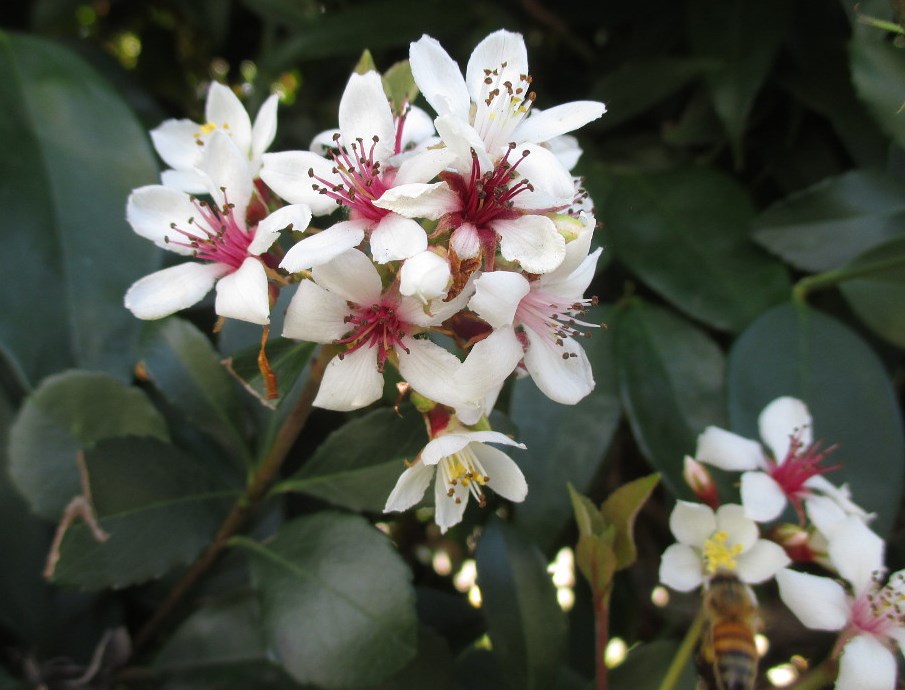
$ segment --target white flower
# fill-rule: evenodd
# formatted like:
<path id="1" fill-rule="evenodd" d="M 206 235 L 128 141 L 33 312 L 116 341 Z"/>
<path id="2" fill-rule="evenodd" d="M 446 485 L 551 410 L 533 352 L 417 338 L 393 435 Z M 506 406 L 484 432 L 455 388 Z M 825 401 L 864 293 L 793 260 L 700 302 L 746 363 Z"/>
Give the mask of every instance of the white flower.
<path id="1" fill-rule="evenodd" d="M 503 452 L 485 444 L 494 443 L 524 448 L 524 444 L 518 443 L 501 433 L 492 431 L 470 431 L 453 421 L 427 444 L 414 462 L 402 473 L 385 506 L 385 512 L 406 510 L 421 500 L 431 480 L 435 475 L 435 521 L 443 532 L 461 521 L 470 495 L 483 507 L 486 501 L 483 488 L 487 487 L 510 501 L 522 502 L 527 494 L 527 483 L 517 465 Z"/>
<path id="2" fill-rule="evenodd" d="M 580 328 L 598 326 L 578 319 L 595 300 L 582 297 L 594 276 L 597 261 L 602 250 L 598 249 L 588 255 L 591 234 L 589 230 L 566 245 L 566 257 L 560 266 L 553 271 L 530 281 L 520 274 L 506 271 L 483 273 L 475 282 L 475 294 L 468 306 L 495 329 L 501 329 L 512 338 L 522 338 L 525 349 L 524 362 L 526 369 L 540 389 L 551 399 L 564 404 L 575 404 L 593 390 L 595 384 L 592 369 L 584 350 L 575 338 L 586 335 Z M 519 334 L 516 327 L 523 329 Z"/>
<path id="3" fill-rule="evenodd" d="M 247 160 L 251 177 L 256 177 L 261 166 L 261 157 L 273 141 L 276 132 L 278 95 L 271 95 L 260 108 L 253 125 L 245 108 L 230 88 L 217 82 L 211 82 L 205 105 L 205 123 L 199 124 L 187 119 L 169 119 L 151 132 L 151 138 L 158 153 L 171 169 L 162 172 L 162 181 L 164 185 L 187 193 L 202 194 L 207 192 L 203 177 L 196 169 L 201 162 L 205 147 L 215 131 L 229 135 Z"/>
<path id="4" fill-rule="evenodd" d="M 479 158 L 483 158 L 482 169 L 486 171 L 488 162 L 502 155 L 509 144 L 541 144 L 578 128 L 600 117 L 605 111 L 605 106 L 600 102 L 580 101 L 557 106 L 527 118 L 534 100 L 528 68 L 527 52 L 522 35 L 501 29 L 489 35 L 477 45 L 469 58 L 464 77 L 458 66 L 436 40 L 426 35 L 410 46 L 410 62 L 416 83 L 422 93 L 439 117 L 436 123 L 441 136 L 449 146 L 443 127 L 461 132 L 466 128 L 471 130 Z"/>
<path id="5" fill-rule="evenodd" d="M 759 538 L 757 524 L 745 516 L 741 505 L 723 504 L 715 512 L 706 505 L 678 501 L 670 517 L 670 528 L 678 542 L 668 547 L 662 555 L 659 576 L 662 583 L 678 591 L 690 591 L 700 586 L 706 579 L 720 571 L 734 572 L 743 583 L 754 584 L 768 580 L 780 569 L 789 564 L 790 560 L 782 548 L 773 542 Z"/>
<path id="6" fill-rule="evenodd" d="M 782 600 L 807 628 L 841 632 L 836 649 L 841 649 L 839 668 L 835 686 L 837 690 L 889 690 L 895 687 L 897 674 L 896 649 L 905 650 L 905 615 L 901 603 L 905 597 L 905 571 L 895 572 L 884 584 L 882 576 L 884 543 L 857 517 L 847 516 L 836 527 L 829 544 L 830 558 L 840 574 L 850 585 L 849 590 L 834 579 L 787 570 L 780 571 L 776 576 Z"/>
<path id="7" fill-rule="evenodd" d="M 406 139 L 403 133 L 406 120 L 394 118 L 379 75 L 374 71 L 363 74 L 352 74 L 341 99 L 339 109 L 339 130 L 333 134 L 333 145 L 327 157 L 311 151 L 294 151 L 265 154 L 261 178 L 270 188 L 287 201 L 308 204 L 316 216 L 331 213 L 339 205 L 348 209 L 350 217 L 317 234 L 303 239 L 288 251 L 280 266 L 292 274 L 326 262 L 361 243 L 367 234 L 373 259 L 379 263 L 409 258 L 427 249 L 427 235 L 419 223 L 375 204 L 383 194 L 396 185 L 429 180 L 446 167 L 450 154 L 444 151 L 428 151 L 396 164 Z M 323 150 L 323 143 L 317 143 L 316 148 Z"/>
<path id="8" fill-rule="evenodd" d="M 698 438 L 696 459 L 728 471 L 743 471 L 741 479 L 741 495 L 746 514 L 754 520 L 764 522 L 776 519 L 790 502 L 803 520 L 804 516 L 802 503 L 817 495 L 822 495 L 832 499 L 848 513 L 857 515 L 866 521 L 871 516 L 851 501 L 847 487 L 836 487 L 821 475 L 835 468 L 823 467 L 819 464 L 833 448 L 823 449 L 812 439 L 812 417 L 803 401 L 790 397 L 779 397 L 766 406 L 758 418 L 760 436 L 773 453 L 771 458 L 758 443 L 717 427 L 708 427 Z"/>
<path id="9" fill-rule="evenodd" d="M 127 201 L 127 219 L 136 233 L 175 253 L 194 256 L 199 262 L 188 262 L 167 268 L 142 278 L 131 286 L 125 295 L 125 306 L 141 319 L 161 318 L 200 301 L 216 283 L 217 291 L 215 310 L 218 315 L 263 325 L 269 323 L 270 297 L 264 255 L 284 228 L 305 229 L 312 215 L 307 207 L 296 205 L 283 207 L 254 225 L 247 224 L 246 213 L 250 204 L 261 204 L 254 195 L 254 186 L 244 156 L 228 135 L 216 133 L 208 141 L 198 170 L 205 184 L 205 190 L 214 200 L 213 206 L 169 187 L 154 185 L 135 189 Z"/>

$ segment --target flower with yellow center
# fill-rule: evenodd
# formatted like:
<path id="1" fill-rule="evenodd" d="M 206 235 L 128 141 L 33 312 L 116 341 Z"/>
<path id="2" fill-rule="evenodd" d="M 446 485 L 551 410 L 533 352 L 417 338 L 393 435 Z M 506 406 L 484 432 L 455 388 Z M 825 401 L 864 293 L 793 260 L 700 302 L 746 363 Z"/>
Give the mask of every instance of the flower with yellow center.
<path id="1" fill-rule="evenodd" d="M 717 572 L 732 572 L 742 581 L 751 585 L 771 578 L 791 561 L 784 551 L 777 543 L 759 538 L 759 530 L 756 523 L 745 516 L 743 506 L 732 504 L 722 505 L 715 511 L 706 505 L 679 501 L 670 517 L 670 527 L 678 542 L 668 547 L 662 555 L 659 574 L 661 583 L 679 591 L 692 591 Z"/>

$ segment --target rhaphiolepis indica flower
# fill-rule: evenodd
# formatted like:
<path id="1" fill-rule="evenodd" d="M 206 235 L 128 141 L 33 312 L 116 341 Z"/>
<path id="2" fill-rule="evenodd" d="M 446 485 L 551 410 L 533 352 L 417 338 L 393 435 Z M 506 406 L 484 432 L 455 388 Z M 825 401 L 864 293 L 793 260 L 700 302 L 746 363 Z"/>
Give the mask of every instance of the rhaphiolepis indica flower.
<path id="1" fill-rule="evenodd" d="M 198 260 L 167 268 L 140 279 L 126 292 L 125 305 L 138 317 L 144 319 L 161 318 L 197 303 L 217 284 L 215 310 L 218 315 L 263 325 L 269 323 L 270 300 L 266 253 L 284 228 L 305 229 L 312 215 L 306 206 L 292 205 L 281 208 L 257 222 L 248 220 L 250 206 L 257 205 L 252 214 L 262 215 L 265 211 L 255 195 L 254 186 L 245 157 L 228 135 L 217 132 L 207 141 L 198 171 L 213 204 L 164 186 L 154 185 L 135 189 L 127 201 L 127 219 L 136 233 L 175 253 L 193 256 Z"/>
<path id="2" fill-rule="evenodd" d="M 721 505 L 715 512 L 706 505 L 678 501 L 670 517 L 670 528 L 678 543 L 669 546 L 662 555 L 659 576 L 662 583 L 678 591 L 690 591 L 700 586 L 710 577 L 720 571 L 735 573 L 743 583 L 754 584 L 768 580 L 791 561 L 779 545 L 759 537 L 759 530 L 755 522 L 745 516 L 743 506 L 732 504 Z"/>

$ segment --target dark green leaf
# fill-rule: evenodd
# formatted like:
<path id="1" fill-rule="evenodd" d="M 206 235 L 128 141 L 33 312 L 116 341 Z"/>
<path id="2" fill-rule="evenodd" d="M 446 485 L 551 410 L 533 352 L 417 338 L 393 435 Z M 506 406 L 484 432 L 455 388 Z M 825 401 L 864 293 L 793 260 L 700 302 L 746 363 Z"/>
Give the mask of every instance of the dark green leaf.
<path id="1" fill-rule="evenodd" d="M 751 243 L 748 237 L 748 227 L 754 212 L 746 191 L 730 178 L 705 168 L 688 168 L 659 173 L 618 177 L 601 218 L 611 237 L 614 253 L 649 286 L 688 314 L 718 329 L 739 331 L 767 307 L 787 298 L 790 287 L 783 267 Z"/>
<path id="2" fill-rule="evenodd" d="M 905 237 L 873 248 L 861 255 L 844 270 L 870 272 L 841 283 L 840 290 L 855 312 L 874 331 L 891 342 L 905 348 L 905 304 Z"/>
<path id="3" fill-rule="evenodd" d="M 177 317 L 167 319 L 147 324 L 141 338 L 140 351 L 145 372 L 153 383 L 186 420 L 204 430 L 226 450 L 246 460 L 248 454 L 241 430 L 243 421 L 241 405 L 234 381 L 222 365 L 219 356 L 206 336 L 190 323 Z"/>
<path id="4" fill-rule="evenodd" d="M 905 147 L 905 113 L 901 110 L 905 104 L 905 50 L 886 40 L 880 31 L 863 31 L 855 31 L 849 46 L 852 80 L 858 95 L 866 105 L 881 129 L 901 147 Z"/>
<path id="5" fill-rule="evenodd" d="M 515 529 L 492 517 L 481 536 L 476 552 L 478 580 L 482 595 L 482 609 L 487 621 L 490 638 L 508 686 L 513 690 L 544 690 L 552 686 L 565 649 L 566 637 L 566 619 L 557 602 L 555 589 L 546 569 L 547 565 L 540 551 Z"/>
<path id="6" fill-rule="evenodd" d="M 714 67 L 705 74 L 713 98 L 714 106 L 728 134 L 737 165 L 742 163 L 743 138 L 754 101 L 775 58 L 785 34 L 792 15 L 792 5 L 784 0 L 759 0 L 755 3 L 744 0 L 725 0 L 716 3 L 705 0 L 694 0 L 687 5 L 688 36 L 695 54 L 712 62 Z"/>
<path id="7" fill-rule="evenodd" d="M 510 408 L 511 417 L 519 429 L 516 439 L 527 445 L 527 450 L 513 454 L 530 486 L 527 500 L 518 506 L 514 523 L 544 549 L 551 548 L 557 536 L 573 514 L 566 483 L 571 482 L 577 491 L 586 491 L 598 471 L 621 416 L 613 353 L 613 332 L 601 329 L 595 331 L 585 344 L 596 382 L 594 391 L 575 406 L 561 405 L 550 400 L 528 379 L 517 381 L 513 387 Z M 591 311 L 587 320 L 593 323 L 601 323 L 613 313 L 609 308 Z"/>
<path id="8" fill-rule="evenodd" d="M 830 456 L 829 464 L 841 464 L 843 468 L 826 476 L 833 483 L 849 482 L 856 503 L 879 514 L 874 525 L 882 534 L 889 528 L 897 512 L 901 495 L 905 446 L 900 410 L 886 371 L 871 349 L 856 335 L 838 322 L 810 308 L 783 305 L 766 313 L 736 341 L 729 358 L 729 403 L 733 430 L 749 438 L 757 438 L 757 415 L 774 398 L 786 395 L 798 397 L 807 404 L 814 419 L 814 436 L 826 446 L 837 443 L 839 447 Z"/>
<path id="9" fill-rule="evenodd" d="M 118 438 L 103 441 L 86 453 L 86 467 L 90 485 L 91 499 L 100 527 L 110 536 L 105 542 L 98 542 L 84 523 L 76 523 L 66 531 L 60 550 L 60 559 L 53 577 L 54 583 L 79 586 L 86 589 L 117 588 L 158 577 L 178 565 L 188 564 L 210 542 L 230 506 L 240 493 L 240 489 L 227 487 L 213 479 L 206 467 L 172 446 L 153 438 Z"/>
<path id="10" fill-rule="evenodd" d="M 905 235 L 905 182 L 880 172 L 870 171 L 853 171 L 837 177 L 827 179 L 770 207 L 753 222 L 754 238 L 765 247 L 796 267 L 808 271 L 826 271 L 844 265 L 865 250 L 892 238 Z"/>
<path id="11" fill-rule="evenodd" d="M 669 664 L 680 650 L 678 642 L 659 640 L 649 643 L 640 645 L 632 649 L 624 662 L 610 672 L 608 680 L 612 690 L 656 690 L 660 687 Z M 689 658 L 675 686 L 675 690 L 695 690 L 699 687 L 693 662 Z"/>
<path id="12" fill-rule="evenodd" d="M 634 534 L 634 524 L 638 513 L 647 501 L 659 481 L 659 475 L 653 474 L 625 483 L 607 497 L 601 507 L 601 512 L 607 523 L 615 526 L 614 547 L 617 560 L 616 568 L 621 570 L 633 564 L 637 557 Z"/>
<path id="13" fill-rule="evenodd" d="M 277 486 L 276 491 L 297 491 L 353 510 L 382 511 L 388 497 L 405 466 L 405 460 L 412 461 L 428 441 L 421 415 L 409 409 L 403 418 L 388 408 L 380 408 L 352 420 L 330 435 L 297 473 Z"/>
<path id="14" fill-rule="evenodd" d="M 430 690 L 453 690 L 457 687 L 453 683 L 453 660 L 448 645 L 444 639 L 427 627 L 421 627 L 418 632 L 418 654 L 404 669 L 385 681 L 372 686 L 368 685 L 364 690 L 411 690 L 417 688 L 430 688 Z"/>
<path id="15" fill-rule="evenodd" d="M 264 405 L 273 409 L 280 406 L 300 377 L 317 345 L 309 342 L 298 342 L 283 338 L 268 341 L 265 350 L 269 365 L 276 377 L 278 398 L 274 399 L 268 398 L 267 386 L 258 364 L 259 346 L 254 346 L 224 360 L 223 363 L 228 371 L 239 380 L 242 385 Z"/>
<path id="16" fill-rule="evenodd" d="M 648 460 L 663 476 L 664 485 L 674 494 L 690 498 L 690 494 L 682 479 L 683 456 L 694 452 L 697 436 L 707 425 L 719 425 L 726 418 L 724 385 L 725 363 L 721 350 L 707 335 L 674 313 L 636 300 L 625 308 L 614 325 L 616 340 L 620 393 L 635 437 Z"/>
<path id="17" fill-rule="evenodd" d="M 127 436 L 146 436 L 166 440 L 168 436 L 164 420 L 140 390 L 128 387 L 108 375 L 71 370 L 48 378 L 26 400 L 10 432 L 10 474 L 17 487 L 26 498 L 32 510 L 43 517 L 56 521 L 72 497 L 82 493 L 81 482 L 76 460 L 78 450 L 87 450 L 102 439 Z"/>
<path id="18" fill-rule="evenodd" d="M 310 682 L 326 688 L 350 688 L 376 682 L 402 669 L 416 654 L 416 619 L 411 574 L 386 537 L 358 516 L 322 512 L 314 516 L 297 519 L 283 526 L 274 539 L 264 545 L 242 537 L 233 541 L 248 550 L 254 587 L 260 601 L 267 644 L 287 671 L 299 682 Z"/>
<path id="19" fill-rule="evenodd" d="M 0 33 L 0 70 L 5 76 L 0 87 L 0 102 L 6 104 L 0 115 L 0 139 L 5 143 L 0 158 L 0 207 L 4 208 L 3 238 L 0 271 L 9 286 L 0 293 L 0 336 L 33 382 L 71 365 L 104 370 L 125 379 L 136 364 L 135 345 L 140 324 L 123 306 L 123 295 L 132 282 L 157 266 L 159 250 L 133 233 L 124 220 L 125 199 L 132 188 L 154 181 L 156 170 L 148 139 L 117 93 L 77 56 L 57 45 L 31 37 Z"/>

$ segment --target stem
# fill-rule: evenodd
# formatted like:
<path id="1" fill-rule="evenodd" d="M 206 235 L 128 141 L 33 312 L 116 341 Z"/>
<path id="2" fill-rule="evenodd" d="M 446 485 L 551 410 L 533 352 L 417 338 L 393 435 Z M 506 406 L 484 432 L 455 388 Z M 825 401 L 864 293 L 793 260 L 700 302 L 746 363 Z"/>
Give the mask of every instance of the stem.
<path id="1" fill-rule="evenodd" d="M 882 30 L 903 35 L 905 35 L 905 28 L 894 22 L 883 20 L 869 15 L 859 14 L 858 15 L 857 19 L 859 23 Z"/>
<path id="2" fill-rule="evenodd" d="M 609 611 L 610 587 L 605 594 L 595 590 L 593 597 L 596 635 L 596 690 L 607 690 L 607 675 L 608 669 L 605 662 L 605 653 L 609 636 Z"/>
<path id="3" fill-rule="evenodd" d="M 830 287 L 853 279 L 905 265 L 905 256 L 898 256 L 864 265 L 833 270 L 803 278 L 793 287 L 792 300 L 800 304 L 804 303 L 808 294 L 814 290 Z"/>
<path id="4" fill-rule="evenodd" d="M 228 545 L 229 539 L 243 527 L 266 496 L 277 477 L 281 466 L 293 444 L 307 422 L 327 364 L 334 354 L 333 348 L 323 347 L 315 359 L 311 360 L 309 377 L 295 406 L 287 416 L 272 443 L 266 455 L 251 478 L 243 494 L 237 500 L 219 528 L 213 540 L 172 589 L 164 601 L 134 638 L 133 653 L 137 653 L 148 645 L 155 637 L 164 623 L 196 584 L 211 568 Z"/>
<path id="5" fill-rule="evenodd" d="M 683 671 L 697 643 L 703 628 L 704 618 L 703 611 L 700 611 L 687 632 L 660 685 L 658 690 L 673 690 L 676 686 Z"/>

